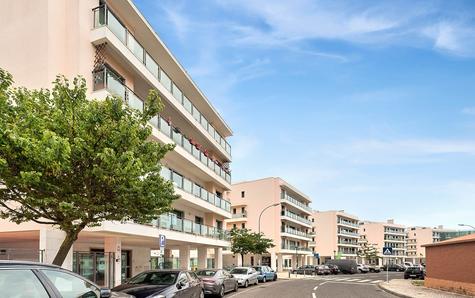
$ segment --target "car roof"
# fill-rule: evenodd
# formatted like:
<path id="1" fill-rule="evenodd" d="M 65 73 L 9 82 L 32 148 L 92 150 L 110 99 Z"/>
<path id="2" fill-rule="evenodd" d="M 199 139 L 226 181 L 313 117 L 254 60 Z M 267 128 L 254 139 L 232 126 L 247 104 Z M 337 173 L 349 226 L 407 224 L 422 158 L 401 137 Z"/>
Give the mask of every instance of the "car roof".
<path id="1" fill-rule="evenodd" d="M 51 264 L 46 264 L 37 262 L 25 261 L 10 261 L 0 260 L 0 268 L 22 267 L 27 267 L 31 268 L 32 267 L 36 268 L 40 267 L 43 268 L 47 268 L 64 269 L 59 266 Z"/>

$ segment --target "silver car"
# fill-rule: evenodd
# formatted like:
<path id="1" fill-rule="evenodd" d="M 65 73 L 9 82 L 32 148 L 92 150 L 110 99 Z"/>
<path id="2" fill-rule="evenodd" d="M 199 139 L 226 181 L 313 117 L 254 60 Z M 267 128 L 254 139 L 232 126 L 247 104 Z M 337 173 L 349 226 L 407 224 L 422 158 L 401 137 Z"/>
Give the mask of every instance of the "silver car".
<path id="1" fill-rule="evenodd" d="M 237 279 L 239 286 L 247 287 L 250 285 L 257 285 L 258 283 L 258 278 L 259 274 L 254 268 L 250 267 L 235 267 L 230 273 Z"/>

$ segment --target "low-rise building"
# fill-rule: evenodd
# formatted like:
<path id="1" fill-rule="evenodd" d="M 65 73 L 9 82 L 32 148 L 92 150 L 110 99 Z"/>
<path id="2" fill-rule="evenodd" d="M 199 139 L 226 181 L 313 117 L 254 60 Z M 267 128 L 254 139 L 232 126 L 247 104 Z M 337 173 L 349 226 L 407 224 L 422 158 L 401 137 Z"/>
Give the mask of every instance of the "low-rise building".
<path id="1" fill-rule="evenodd" d="M 360 233 L 367 242 L 369 244 L 375 247 L 378 253 L 379 258 L 379 265 L 386 263 L 390 263 L 403 264 L 406 256 L 406 227 L 402 225 L 393 223 L 395 221 L 391 219 L 384 222 L 363 221 L 360 225 Z M 382 251 L 383 247 L 392 247 L 393 251 L 393 256 L 383 256 Z"/>
<path id="2" fill-rule="evenodd" d="M 310 217 L 312 213 L 310 198 L 299 190 L 280 178 L 271 177 L 262 179 L 234 184 L 230 195 L 232 219 L 226 220 L 227 229 L 239 228 L 247 228 L 254 232 L 262 232 L 266 238 L 272 239 L 275 246 L 269 250 L 269 254 L 261 256 L 249 255 L 245 256 L 244 265 L 254 265 L 261 264 L 271 266 L 274 270 L 283 271 L 302 265 L 313 263 L 313 256 L 310 248 L 312 224 Z M 233 255 L 229 250 L 224 253 L 223 261 L 225 266 L 241 265 L 241 256 Z"/>
<path id="3" fill-rule="evenodd" d="M 344 212 L 344 210 L 334 211 L 314 211 L 312 215 L 313 219 L 313 228 L 315 232 L 314 240 L 315 238 L 314 252 L 319 254 L 320 263 L 324 263 L 329 259 L 337 258 L 342 259 L 357 259 L 359 232 L 359 222 L 358 217 Z"/>

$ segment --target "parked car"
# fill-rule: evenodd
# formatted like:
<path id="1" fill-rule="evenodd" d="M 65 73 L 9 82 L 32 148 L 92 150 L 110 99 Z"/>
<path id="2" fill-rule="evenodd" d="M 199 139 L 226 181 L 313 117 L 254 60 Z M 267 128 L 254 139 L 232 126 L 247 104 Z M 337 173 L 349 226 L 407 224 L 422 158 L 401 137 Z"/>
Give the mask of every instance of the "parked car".
<path id="1" fill-rule="evenodd" d="M 85 278 L 70 271 L 57 266 L 37 263 L 33 262 L 11 261 L 0 261 L 0 297 L 30 298 L 38 298 L 49 297 L 53 298 L 70 297 L 105 298 L 119 297 L 124 298 L 134 298 L 127 294 L 112 293 L 108 288 L 102 288 Z"/>
<path id="2" fill-rule="evenodd" d="M 258 281 L 261 282 L 265 283 L 267 281 L 276 281 L 277 279 L 277 274 L 273 269 L 268 266 L 254 266 L 253 268 L 256 270 L 259 275 L 258 276 Z"/>
<path id="3" fill-rule="evenodd" d="M 316 266 L 312 265 L 304 265 L 292 270 L 291 273 L 298 274 L 312 275 L 316 274 Z"/>
<path id="4" fill-rule="evenodd" d="M 316 266 L 316 274 L 319 275 L 327 275 L 331 274 L 331 270 L 330 270 L 329 266 L 325 265 L 320 265 Z"/>
<path id="5" fill-rule="evenodd" d="M 404 272 L 404 279 L 410 279 L 408 278 L 415 279 L 425 279 L 425 270 L 423 267 L 419 266 L 414 266 L 412 267 L 408 267 Z"/>
<path id="6" fill-rule="evenodd" d="M 258 283 L 258 276 L 259 274 L 254 268 L 250 267 L 235 267 L 230 273 L 236 278 L 237 278 L 239 286 L 247 287 L 252 284 L 257 285 Z"/>
<path id="7" fill-rule="evenodd" d="M 412 267 L 415 265 L 413 263 L 409 262 L 404 262 L 403 266 L 406 268 Z"/>
<path id="8" fill-rule="evenodd" d="M 239 286 L 236 278 L 231 274 L 225 270 L 219 269 L 207 269 L 205 270 L 200 270 L 196 271 L 196 275 L 200 278 L 203 283 L 204 291 L 205 294 L 217 295 L 222 298 L 226 292 L 233 291 L 237 291 Z"/>
<path id="9" fill-rule="evenodd" d="M 368 273 L 370 271 L 368 266 L 367 266 L 363 264 L 358 264 L 357 266 L 358 272 L 363 273 Z"/>
<path id="10" fill-rule="evenodd" d="M 162 270 L 153 270 L 145 271 L 133 277 L 125 283 L 113 288 L 112 291 L 124 293 L 132 295 L 137 298 L 156 297 L 194 297 L 192 298 L 204 297 L 204 291 L 202 282 L 194 272 L 181 270 L 170 270 L 164 269 Z"/>
<path id="11" fill-rule="evenodd" d="M 381 267 L 380 267 L 377 265 L 367 265 L 368 269 L 369 267 L 369 272 L 381 272 Z"/>
<path id="12" fill-rule="evenodd" d="M 331 274 L 339 274 L 340 272 L 340 270 L 337 265 L 330 264 L 326 265 L 329 267 Z"/>
<path id="13" fill-rule="evenodd" d="M 358 272 L 356 260 L 340 259 L 331 259 L 326 262 L 325 265 L 330 265 L 330 264 L 338 266 L 338 267 L 342 273 L 353 274 Z"/>
<path id="14" fill-rule="evenodd" d="M 387 264 L 381 267 L 383 271 L 387 271 L 404 272 L 405 270 L 405 269 L 402 265 L 396 264 L 389 264 L 389 269 Z"/>

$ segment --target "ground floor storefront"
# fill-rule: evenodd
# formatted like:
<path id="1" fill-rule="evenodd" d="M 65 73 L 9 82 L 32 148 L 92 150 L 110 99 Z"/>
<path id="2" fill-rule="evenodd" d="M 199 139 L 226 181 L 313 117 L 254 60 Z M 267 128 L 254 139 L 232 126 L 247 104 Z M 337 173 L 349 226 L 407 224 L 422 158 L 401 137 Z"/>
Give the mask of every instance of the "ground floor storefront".
<path id="1" fill-rule="evenodd" d="M 108 222 L 98 227 L 85 229 L 79 236 L 63 263 L 63 267 L 71 270 L 93 281 L 101 286 L 112 287 L 143 271 L 158 268 L 181 268 L 186 269 L 222 267 L 222 250 L 230 245 L 221 235 L 215 235 L 199 233 L 195 234 L 130 223 L 125 224 Z M 6 231 L 0 232 L 0 259 L 34 261 L 48 263 L 52 262 L 64 238 L 64 232 L 46 226 L 30 225 L 26 224 L 14 231 Z M 160 248 L 159 235 L 166 235 L 165 248 Z"/>

